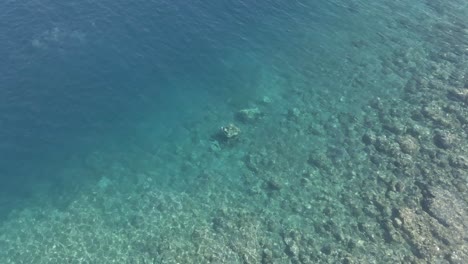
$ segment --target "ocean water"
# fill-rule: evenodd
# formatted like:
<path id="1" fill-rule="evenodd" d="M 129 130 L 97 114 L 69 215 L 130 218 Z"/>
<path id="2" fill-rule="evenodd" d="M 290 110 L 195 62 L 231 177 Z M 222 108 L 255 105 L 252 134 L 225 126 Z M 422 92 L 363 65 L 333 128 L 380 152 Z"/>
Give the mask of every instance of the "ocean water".
<path id="1" fill-rule="evenodd" d="M 3 59 L 2 70 L 2 131 L 1 150 L 6 190 L 16 191 L 33 182 L 47 182 L 71 156 L 81 152 L 85 155 L 103 142 L 139 141 L 135 132 L 137 125 L 147 120 L 153 135 L 159 134 L 176 136 L 179 130 L 177 126 L 185 122 L 195 122 L 208 105 L 221 108 L 232 97 L 245 106 L 254 95 L 262 72 L 274 62 L 292 66 L 276 66 L 278 71 L 299 70 L 294 64 L 304 53 L 310 56 L 319 51 L 338 52 L 344 45 L 338 45 L 334 51 L 324 47 L 322 41 L 315 41 L 303 48 L 299 43 L 315 30 L 313 38 L 323 38 L 324 44 L 330 31 L 325 28 L 331 26 L 327 19 L 340 24 L 322 12 L 311 6 L 304 10 L 300 3 L 263 5 L 240 3 L 209 4 L 203 3 L 190 5 L 173 3 L 153 2 L 127 5 L 111 3 L 56 4 L 45 2 L 31 2 L 20 4 L 13 1 L 2 4 Z M 341 58 L 331 58 L 336 64 L 340 64 Z M 343 6 L 339 13 L 350 14 Z M 15 188 L 8 186 L 11 178 Z M 297 25 L 309 30 L 298 29 Z"/>
<path id="2" fill-rule="evenodd" d="M 98 1 L 63 2 L 39 0 L 31 1 L 3 1 L 0 5 L 0 222 L 0 263 L 462 263 L 466 257 L 468 150 L 467 138 L 468 70 L 468 4 L 461 0 L 373 1 L 364 0 L 272 1 Z M 239 131 L 232 138 L 222 131 L 231 125 Z M 444 208 L 458 208 L 455 214 Z"/>

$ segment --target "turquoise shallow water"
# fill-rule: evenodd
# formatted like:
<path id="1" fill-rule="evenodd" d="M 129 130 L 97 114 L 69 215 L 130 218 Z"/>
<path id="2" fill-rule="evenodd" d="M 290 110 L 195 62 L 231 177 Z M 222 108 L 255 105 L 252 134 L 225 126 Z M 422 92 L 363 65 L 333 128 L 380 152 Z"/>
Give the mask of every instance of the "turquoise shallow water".
<path id="1" fill-rule="evenodd" d="M 466 253 L 467 201 L 467 96 L 468 6 L 462 1 L 335 1 L 254 3 L 221 1 L 214 3 L 165 1 L 55 3 L 50 1 L 8 2 L 0 3 L 0 58 L 0 181 L 0 263 L 462 263 Z"/>

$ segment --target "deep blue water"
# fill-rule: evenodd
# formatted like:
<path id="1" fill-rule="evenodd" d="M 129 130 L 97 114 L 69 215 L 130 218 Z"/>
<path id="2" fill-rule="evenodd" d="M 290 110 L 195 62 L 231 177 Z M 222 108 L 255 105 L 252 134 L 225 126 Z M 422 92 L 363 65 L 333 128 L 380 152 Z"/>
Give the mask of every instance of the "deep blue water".
<path id="1" fill-rule="evenodd" d="M 367 23 L 367 18 L 378 17 L 377 11 L 388 7 L 373 2 L 323 1 L 270 1 L 264 2 L 240 1 L 135 1 L 97 1 L 61 2 L 40 0 L 36 1 L 5 1 L 0 4 L 0 117 L 0 174 L 2 191 L 24 197 L 39 184 L 54 184 L 66 163 L 82 160 L 92 151 L 107 145 L 120 145 L 123 151 L 131 141 L 145 145 L 149 135 L 142 136 L 142 128 L 151 127 L 152 140 L 177 140 L 178 132 L 202 116 L 207 107 L 221 109 L 231 102 L 233 112 L 247 106 L 249 99 L 255 95 L 265 68 L 270 67 L 279 76 L 286 79 L 293 75 L 303 76 L 307 84 L 318 92 L 336 93 L 338 98 L 346 98 L 347 89 L 358 74 L 352 71 L 353 63 L 361 63 L 350 42 L 352 38 L 365 39 L 368 51 L 379 45 L 389 47 L 391 42 L 381 42 L 379 23 Z M 393 94 L 393 90 L 375 85 L 383 93 Z M 366 95 L 375 88 L 366 86 Z M 410 31 L 400 33 L 410 39 Z M 385 28 L 390 32 L 400 29 Z M 371 65 L 369 70 L 379 71 Z M 405 42 L 398 39 L 392 43 Z M 231 113 L 218 113 L 227 116 Z"/>
<path id="2" fill-rule="evenodd" d="M 48 178 L 68 157 L 97 144 L 131 136 L 133 124 L 159 112 L 162 123 L 168 124 L 179 121 L 181 109 L 191 108 L 192 115 L 201 105 L 222 100 L 241 89 L 252 89 L 245 84 L 252 83 L 253 75 L 258 69 L 256 58 L 272 60 L 281 53 L 296 52 L 301 49 L 294 40 L 301 38 L 305 30 L 330 17 L 316 4 L 294 2 L 270 1 L 266 3 L 219 1 L 212 3 L 204 1 L 187 2 L 173 1 L 139 1 L 130 3 L 119 1 L 98 1 L 62 2 L 42 1 L 8 1 L 0 3 L 0 58 L 0 109 L 0 170 L 3 186 L 15 185 L 14 189 L 29 182 Z M 228 65 L 225 61 L 227 57 L 239 58 L 240 62 Z M 251 54 L 247 59 L 239 54 Z"/>
<path id="3" fill-rule="evenodd" d="M 305 31 L 321 23 L 326 27 L 328 19 L 336 22 L 337 13 L 330 17 L 325 10 L 330 3 L 310 3 L 274 1 L 263 3 L 236 1 L 196 2 L 170 1 L 99 1 L 59 2 L 57 1 L 5 1 L 0 4 L 0 72 L 0 168 L 2 187 L 15 192 L 33 182 L 49 180 L 68 158 L 105 142 L 124 140 L 132 135 L 133 127 L 149 115 L 159 115 L 162 128 L 190 117 L 184 111 L 196 116 L 197 106 L 219 102 L 243 89 L 250 89 L 259 68 L 255 60 L 274 60 L 287 53 L 293 62 L 304 49 L 297 45 Z M 351 13 L 353 9 L 339 8 L 343 13 Z"/>

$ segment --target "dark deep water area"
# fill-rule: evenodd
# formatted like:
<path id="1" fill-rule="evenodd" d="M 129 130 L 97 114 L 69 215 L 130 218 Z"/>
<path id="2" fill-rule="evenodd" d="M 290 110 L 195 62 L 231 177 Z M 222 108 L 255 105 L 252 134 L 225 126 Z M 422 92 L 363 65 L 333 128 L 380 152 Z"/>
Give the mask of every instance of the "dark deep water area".
<path id="1" fill-rule="evenodd" d="M 460 0 L 426 0 L 206 1 L 88 1 L 8 0 L 0 4 L 0 263 L 461 263 L 467 258 L 468 214 L 468 3 Z"/>
<path id="2" fill-rule="evenodd" d="M 172 126 L 185 119 L 180 115 L 189 108 L 195 112 L 211 100 L 222 99 L 230 92 L 241 89 L 245 79 L 250 77 L 246 71 L 257 66 L 251 65 L 232 73 L 223 62 L 231 49 L 240 49 L 236 52 L 260 50 L 262 45 L 248 35 L 256 35 L 271 14 L 260 6 L 245 7 L 241 4 L 231 4 L 225 3 L 221 6 L 201 3 L 191 5 L 156 1 L 135 3 L 98 2 L 88 1 L 77 3 L 59 3 L 43 1 L 32 1 L 21 3 L 13 2 L 2 3 L 1 20 L 2 42 L 1 115 L 2 130 L 0 140 L 2 167 L 2 181 L 16 185 L 12 191 L 38 181 L 48 181 L 70 156 L 107 141 L 125 141 L 133 132 L 136 123 L 146 119 L 147 115 L 155 115 L 163 126 Z M 279 35 L 264 25 L 265 35 Z M 264 12 L 264 17 L 256 17 L 252 12 Z M 269 41 L 272 45 L 280 41 L 271 36 Z"/>
<path id="3" fill-rule="evenodd" d="M 84 1 L 79 3 L 58 3 L 46 1 L 31 1 L 23 2 L 9 1 L 2 4 L 1 23 L 2 39 L 1 58 L 1 124 L 0 147 L 2 175 L 6 183 L 27 185 L 35 181 L 45 181 L 55 173 L 69 157 L 106 141 L 124 141 L 134 132 L 135 124 L 147 119 L 149 115 L 157 116 L 162 128 L 196 118 L 196 112 L 206 104 L 215 104 L 242 90 L 251 89 L 260 66 L 257 60 L 270 56 L 278 56 L 289 49 L 302 49 L 289 42 L 307 33 L 294 27 L 298 24 L 320 23 L 320 11 L 316 9 L 316 14 L 309 14 L 315 7 L 306 12 L 300 3 L 291 4 L 273 3 L 268 4 L 230 3 L 184 3 L 157 1 L 145 1 L 130 3 Z M 191 116 L 183 116 L 183 112 L 190 112 Z M 16 185 L 14 189 L 23 187 Z"/>

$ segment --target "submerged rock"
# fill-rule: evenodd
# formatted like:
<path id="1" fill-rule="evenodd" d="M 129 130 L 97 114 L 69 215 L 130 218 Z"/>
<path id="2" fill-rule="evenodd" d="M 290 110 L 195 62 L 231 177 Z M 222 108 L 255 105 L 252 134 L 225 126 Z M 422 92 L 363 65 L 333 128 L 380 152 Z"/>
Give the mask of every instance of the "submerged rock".
<path id="1" fill-rule="evenodd" d="M 453 89 L 448 91 L 448 98 L 455 100 L 462 101 L 460 102 L 468 103 L 468 89 Z"/>
<path id="2" fill-rule="evenodd" d="M 328 158 L 324 153 L 318 152 L 314 152 L 310 154 L 307 161 L 311 166 L 314 166 L 320 169 L 329 169 L 330 165 L 329 159 Z"/>
<path id="3" fill-rule="evenodd" d="M 288 110 L 288 119 L 293 120 L 295 120 L 299 118 L 301 114 L 301 111 L 297 108 L 293 108 Z"/>
<path id="4" fill-rule="evenodd" d="M 367 144 L 365 145 L 370 145 L 375 143 L 377 139 L 375 134 L 371 132 L 368 132 L 364 134 L 362 138 L 363 143 Z"/>
<path id="5" fill-rule="evenodd" d="M 261 100 L 260 99 L 260 103 L 267 105 L 272 103 L 272 99 L 271 98 L 267 96 L 263 96 Z"/>
<path id="6" fill-rule="evenodd" d="M 377 136 L 375 143 L 374 142 L 374 147 L 380 152 L 392 157 L 396 157 L 400 152 L 399 145 L 395 142 L 385 136 L 379 136 L 378 138 Z"/>
<path id="7" fill-rule="evenodd" d="M 236 115 L 236 116 L 239 121 L 247 123 L 248 122 L 252 122 L 259 119 L 260 118 L 262 114 L 260 110 L 257 108 L 252 108 L 248 109 L 243 109 L 239 111 Z"/>
<path id="8" fill-rule="evenodd" d="M 437 187 L 429 189 L 430 197 L 426 198 L 424 202 L 424 206 L 427 212 L 433 217 L 439 221 L 444 226 L 452 228 L 458 232 L 468 234 L 467 230 L 468 226 L 468 204 L 460 197 L 456 193 L 440 188 Z"/>
<path id="9" fill-rule="evenodd" d="M 403 136 L 398 139 L 398 142 L 403 153 L 413 155 L 419 152 L 419 145 L 417 141 L 414 137 L 407 135 Z"/>
<path id="10" fill-rule="evenodd" d="M 403 208 L 395 211 L 393 221 L 393 225 L 397 228 L 402 230 L 404 239 L 408 242 L 413 252 L 418 258 L 423 259 L 429 263 L 442 263 L 440 259 L 452 259 L 454 263 L 466 263 L 459 260 L 468 258 L 468 253 L 465 248 L 468 226 L 468 205 L 464 199 L 462 194 L 446 189 L 439 187 L 428 187 L 423 192 L 425 197 L 421 204 L 423 211 L 417 209 Z"/>
<path id="11" fill-rule="evenodd" d="M 230 140 L 234 139 L 238 137 L 241 131 L 238 127 L 231 123 L 226 126 L 221 127 L 220 130 L 220 136 L 225 140 Z"/>
<path id="12" fill-rule="evenodd" d="M 468 158 L 464 156 L 458 155 L 451 155 L 449 159 L 449 164 L 453 167 L 457 168 L 468 169 Z"/>
<path id="13" fill-rule="evenodd" d="M 450 132 L 438 130 L 435 135 L 434 138 L 434 144 L 438 147 L 444 149 L 448 149 L 454 146 L 456 142 L 456 136 Z"/>

